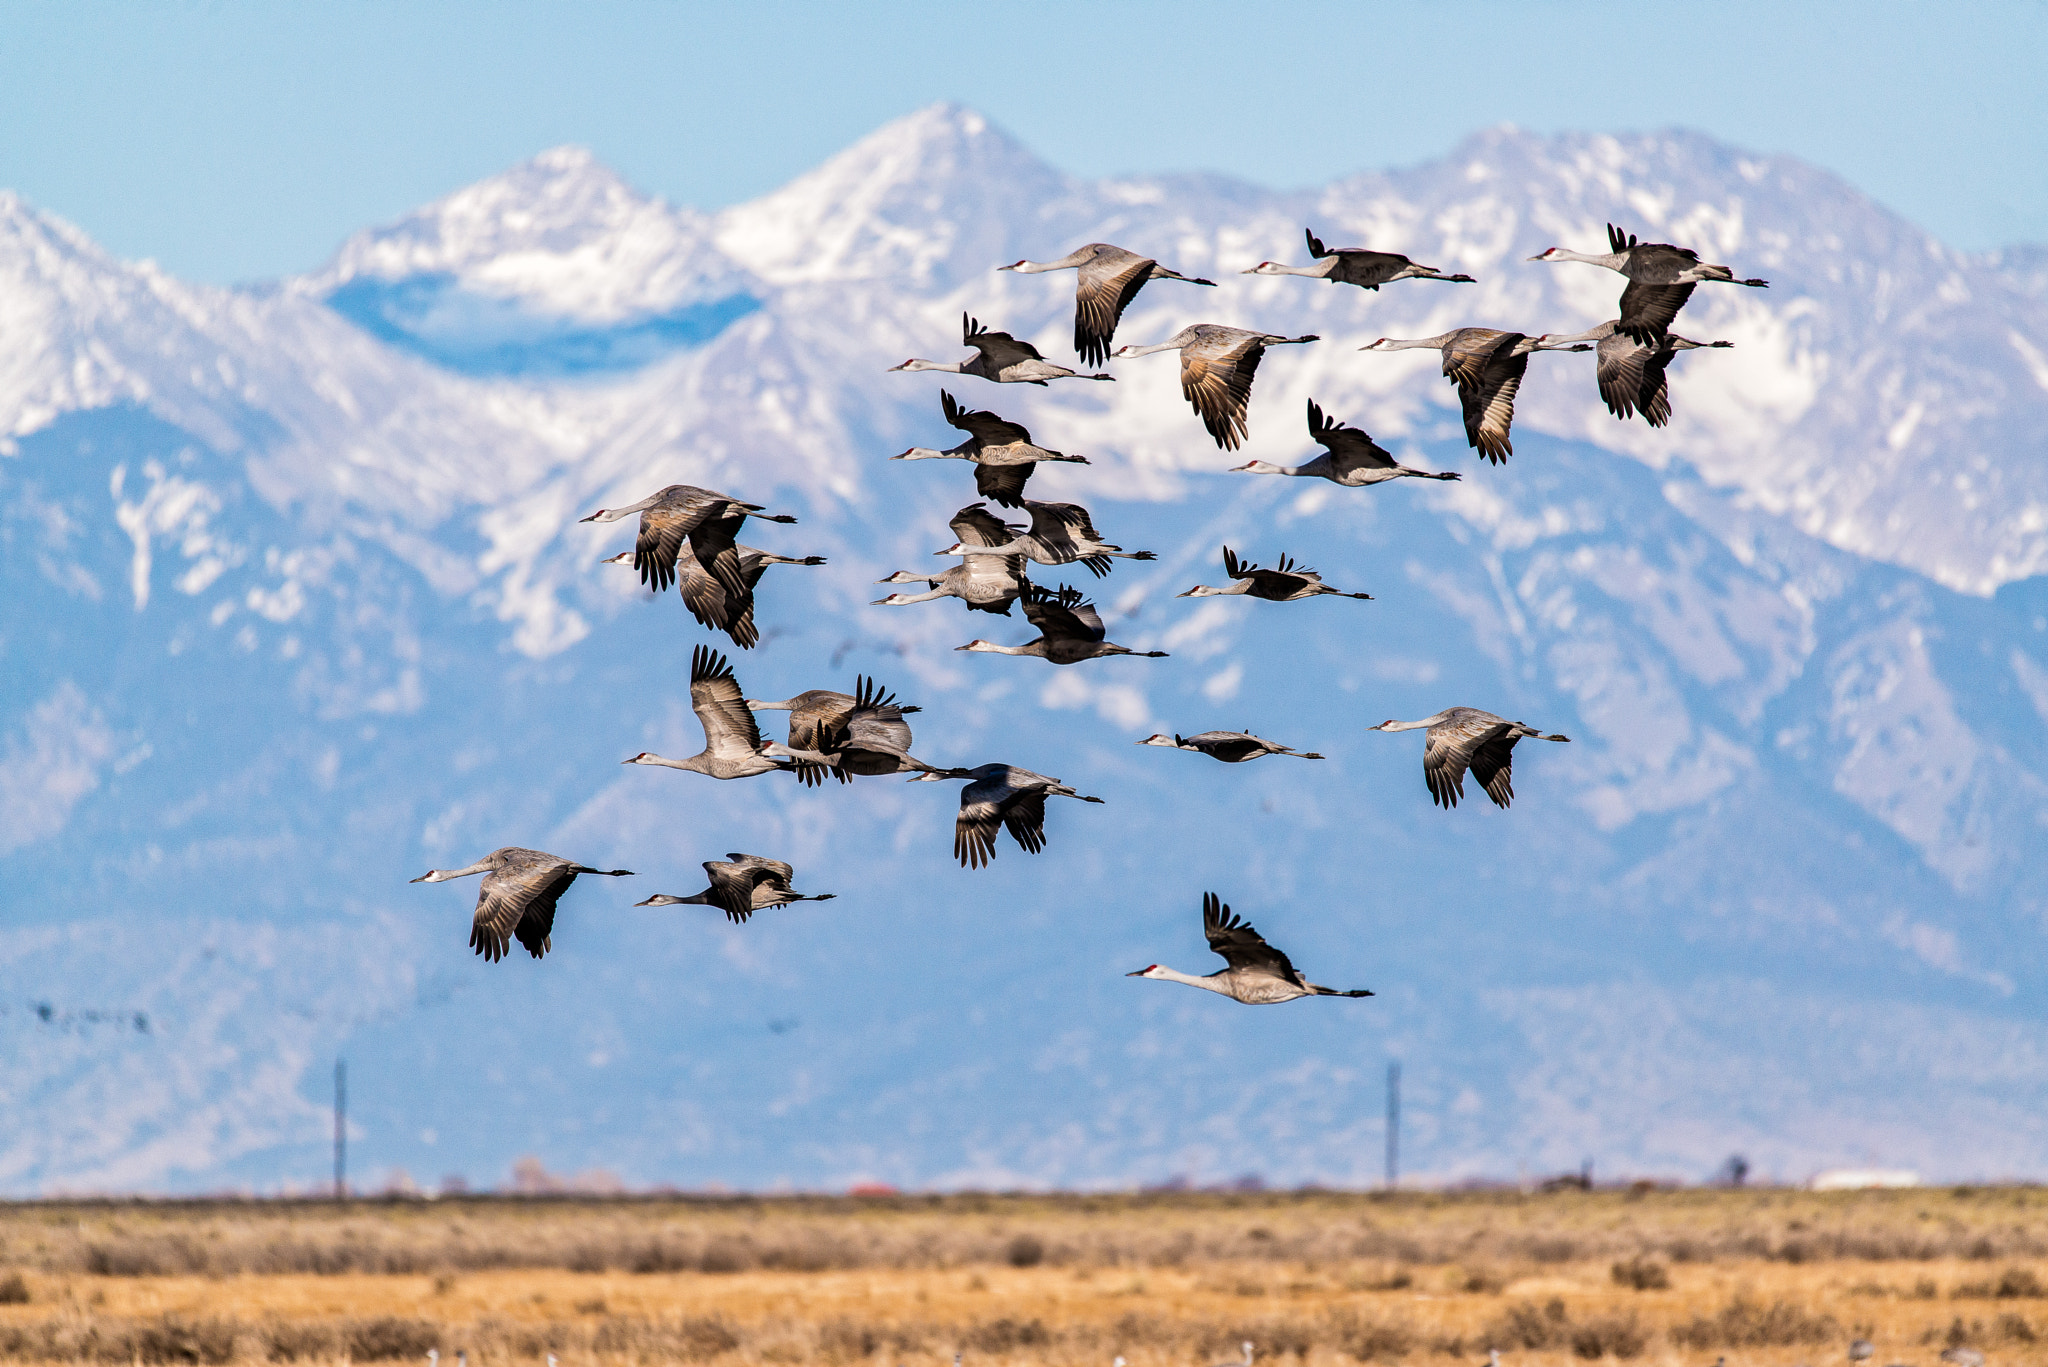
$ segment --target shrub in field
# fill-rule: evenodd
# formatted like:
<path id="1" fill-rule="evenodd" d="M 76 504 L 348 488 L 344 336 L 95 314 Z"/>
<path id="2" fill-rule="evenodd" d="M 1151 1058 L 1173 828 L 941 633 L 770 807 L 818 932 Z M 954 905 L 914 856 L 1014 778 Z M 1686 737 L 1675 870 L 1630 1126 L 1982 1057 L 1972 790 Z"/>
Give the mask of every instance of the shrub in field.
<path id="1" fill-rule="evenodd" d="M 1610 1270 L 1612 1282 L 1639 1291 L 1668 1289 L 1670 1285 L 1669 1272 L 1663 1264 L 1653 1259 L 1639 1255 L 1613 1263 Z"/>
<path id="2" fill-rule="evenodd" d="M 32 1298 L 24 1277 L 17 1271 L 0 1278 L 0 1304 L 29 1304 Z"/>
<path id="3" fill-rule="evenodd" d="M 343 1350 L 350 1358 L 361 1361 L 382 1361 L 420 1358 L 430 1349 L 440 1346 L 442 1331 L 438 1325 L 422 1319 L 381 1316 L 345 1321 L 338 1328 Z"/>
<path id="4" fill-rule="evenodd" d="M 1031 1234 L 1019 1234 L 1010 1240 L 1006 1252 L 1006 1260 L 1012 1267 L 1025 1268 L 1036 1266 L 1043 1261 L 1045 1252 L 1043 1242 Z"/>
<path id="5" fill-rule="evenodd" d="M 1648 1346 L 1649 1336 L 1632 1310 L 1625 1313 L 1604 1315 L 1570 1324 L 1566 1332 L 1570 1347 L 1576 1357 L 1591 1360 L 1610 1356 L 1621 1359 L 1630 1359 L 1640 1356 Z"/>
<path id="6" fill-rule="evenodd" d="M 1712 1316 L 1699 1316 L 1670 1330 L 1673 1345 L 1701 1349 L 1797 1345 L 1827 1343 L 1838 1336 L 1839 1326 L 1832 1317 L 1811 1312 L 1783 1299 L 1761 1308 L 1740 1295 Z"/>
<path id="7" fill-rule="evenodd" d="M 1369 1318 L 1347 1316 L 1333 1318 L 1330 1324 L 1330 1336 L 1336 1347 L 1362 1362 L 1390 1362 L 1405 1356 L 1415 1349 L 1419 1336 L 1410 1322 L 1400 1317 Z"/>
<path id="8" fill-rule="evenodd" d="M 962 1337 L 963 1347 L 975 1352 L 992 1355 L 1009 1354 L 1024 1348 L 1042 1348 L 1051 1342 L 1052 1337 L 1041 1320 L 1019 1321 L 1006 1317 L 972 1326 Z"/>
<path id="9" fill-rule="evenodd" d="M 1554 1298 L 1540 1308 L 1532 1302 L 1519 1302 L 1509 1307 L 1500 1317 L 1489 1323 L 1483 1333 L 1489 1346 L 1505 1349 L 1541 1350 L 1563 1345 L 1570 1322 L 1562 1299 Z"/>

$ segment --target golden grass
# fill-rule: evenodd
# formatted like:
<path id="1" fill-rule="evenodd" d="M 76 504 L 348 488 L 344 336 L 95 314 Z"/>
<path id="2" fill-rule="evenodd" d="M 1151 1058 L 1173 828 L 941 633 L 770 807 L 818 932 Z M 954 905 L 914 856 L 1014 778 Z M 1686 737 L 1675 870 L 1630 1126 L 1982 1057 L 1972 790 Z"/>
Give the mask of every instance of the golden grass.
<path id="1" fill-rule="evenodd" d="M 0 1305 L 0 1355 L 11 1361 L 360 1361 L 467 1349 L 478 1367 L 559 1356 L 564 1366 L 713 1360 L 723 1367 L 941 1362 L 963 1350 L 971 1363 L 1105 1365 L 1118 1353 L 1137 1367 L 1191 1367 L 1232 1358 L 1242 1337 L 1288 1367 L 1352 1367 L 1361 1361 L 1478 1362 L 1492 1346 L 1518 1366 L 1557 1367 L 1608 1358 L 1640 1364 L 1834 1364 L 1859 1334 L 1878 1345 L 1872 1367 L 1897 1362 L 1929 1367 L 1950 1341 L 1968 1342 L 2002 1364 L 2048 1360 L 2048 1192 L 2004 1189 L 1824 1194 L 1764 1190 L 1369 1196 L 1321 1193 L 1082 1197 L 349 1203 L 39 1204 L 0 1208 L 0 1302 L 9 1275 L 20 1275 L 27 1303 Z"/>

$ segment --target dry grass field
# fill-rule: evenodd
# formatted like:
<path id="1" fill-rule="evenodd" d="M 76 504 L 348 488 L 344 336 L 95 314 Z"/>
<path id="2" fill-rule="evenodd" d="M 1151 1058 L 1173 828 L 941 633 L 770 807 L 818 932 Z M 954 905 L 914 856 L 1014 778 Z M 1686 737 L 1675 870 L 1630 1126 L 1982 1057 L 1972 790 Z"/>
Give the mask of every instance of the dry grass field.
<path id="1" fill-rule="evenodd" d="M 472 1364 L 648 1364 L 941 1366 L 961 1351 L 971 1367 L 1032 1364 L 1202 1367 L 1237 1357 L 1241 1339 L 1278 1367 L 1479 1362 L 1495 1347 L 1512 1367 L 1562 1367 L 1606 1360 L 1642 1365 L 1838 1364 L 1857 1335 L 1877 1345 L 1870 1367 L 1935 1367 L 1945 1346 L 1976 1347 L 1994 1364 L 2048 1362 L 2048 1191 L 2006 1188 L 1815 1194 L 1774 1189 L 1368 1195 L 1323 1193 L 612 1200 L 471 1198 L 359 1203 L 40 1203 L 0 1207 L 0 1360 L 29 1362 L 371 1362 L 466 1350 Z"/>

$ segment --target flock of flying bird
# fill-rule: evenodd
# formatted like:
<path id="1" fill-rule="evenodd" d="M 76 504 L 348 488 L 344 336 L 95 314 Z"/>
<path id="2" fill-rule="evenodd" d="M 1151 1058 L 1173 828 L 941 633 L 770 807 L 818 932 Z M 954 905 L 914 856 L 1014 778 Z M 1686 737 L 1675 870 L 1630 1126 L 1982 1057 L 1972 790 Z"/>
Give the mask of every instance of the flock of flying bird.
<path id="1" fill-rule="evenodd" d="M 1028 853 L 1043 850 L 1048 798 L 1101 802 L 1050 776 L 996 761 L 971 768 L 938 768 L 912 756 L 911 707 L 863 675 L 852 694 L 816 688 L 782 700 L 748 699 L 724 655 L 700 644 L 691 657 L 690 701 L 706 737 L 703 751 L 680 760 L 644 752 L 623 761 L 733 779 L 788 772 L 807 786 L 901 773 L 918 783 L 963 780 L 953 850 L 962 867 L 985 867 L 1004 829 Z M 1058 666 L 1114 655 L 1164 656 L 1110 643 L 1101 615 L 1076 587 L 1034 584 L 1026 567 L 1078 565 L 1103 578 L 1117 559 L 1155 559 L 1103 540 L 1085 507 L 1027 499 L 1025 489 L 1038 462 L 1088 462 L 1035 444 L 1027 428 L 986 411 L 967 409 L 941 390 L 942 416 L 967 439 L 949 449 L 913 448 L 891 459 L 960 459 L 973 463 L 978 497 L 1025 514 L 1030 524 L 1010 523 L 978 501 L 950 519 L 956 565 L 937 576 L 903 571 L 879 582 L 926 589 L 876 600 L 889 607 L 956 597 L 970 610 L 1007 617 L 1015 604 L 1039 635 L 1020 646 L 973 639 L 958 650 L 1038 657 Z M 1361 351 L 1435 348 L 1459 396 L 1469 445 L 1494 464 L 1509 457 L 1514 400 L 1535 351 L 1597 351 L 1598 390 L 1613 416 L 1663 426 L 1671 417 L 1667 368 L 1678 351 L 1732 344 L 1686 340 L 1669 329 L 1699 283 L 1766 286 L 1673 245 L 1642 242 L 1610 224 L 1608 253 L 1581 253 L 1554 246 L 1531 260 L 1596 264 L 1626 276 L 1616 318 L 1570 336 L 1465 326 L 1428 338 L 1375 340 Z M 1318 342 L 1203 322 L 1154 345 L 1110 348 L 1122 313 L 1153 279 L 1214 287 L 1124 248 L 1093 242 L 1057 260 L 999 267 L 1017 273 L 1077 270 L 1074 347 L 1083 365 L 1178 350 L 1182 392 L 1220 449 L 1235 450 L 1246 436 L 1252 384 L 1267 348 Z M 674 586 L 695 620 L 747 650 L 759 642 L 753 591 L 770 565 L 823 565 L 823 557 L 783 557 L 736 542 L 745 521 L 796 522 L 717 491 L 672 484 L 631 505 L 598 510 L 581 521 L 607 524 L 638 514 L 636 546 L 602 562 L 630 565 L 656 595 Z M 548 952 L 557 902 L 580 874 L 628 877 L 527 848 L 501 847 L 467 868 L 429 871 L 415 883 L 483 874 L 469 945 L 493 962 L 517 939 L 536 959 Z M 1452 707 L 1416 721 L 1384 721 L 1375 731 L 1425 730 L 1424 779 L 1433 802 L 1447 809 L 1460 802 L 1467 773 L 1500 808 L 1510 806 L 1512 753 L 1520 739 L 1569 740 L 1472 707 Z M 1226 968 L 1200 977 L 1155 964 L 1127 975 L 1182 982 L 1258 1005 L 1311 996 L 1372 996 L 1313 984 L 1212 892 L 1203 903 L 1205 937 Z M 1254 460 L 1234 471 L 1316 478 L 1354 489 L 1406 477 L 1454 480 L 1459 474 L 1405 468 L 1363 431 L 1332 419 L 1311 399 L 1307 432 L 1325 453 L 1292 468 Z M 796 892 L 790 864 L 749 853 L 703 864 L 710 886 L 691 897 L 658 894 L 636 905 L 709 904 L 738 924 L 766 908 L 834 896 Z M 975 355 L 957 362 L 910 359 L 892 370 L 951 372 L 1001 384 L 1116 379 L 1051 363 L 1033 345 L 963 315 L 962 341 Z M 1473 283 L 1391 252 L 1328 247 L 1308 232 L 1309 267 L 1263 261 L 1243 274 L 1307 276 L 1369 290 L 1406 279 Z M 1325 595 L 1369 599 L 1325 584 L 1318 573 L 1284 555 L 1266 569 L 1222 547 L 1225 586 L 1195 585 L 1179 597 L 1238 595 L 1281 604 Z M 1213 731 L 1139 741 L 1239 764 L 1272 755 L 1322 759 L 1247 733 Z M 756 712 L 788 711 L 787 742 L 762 739 Z"/>

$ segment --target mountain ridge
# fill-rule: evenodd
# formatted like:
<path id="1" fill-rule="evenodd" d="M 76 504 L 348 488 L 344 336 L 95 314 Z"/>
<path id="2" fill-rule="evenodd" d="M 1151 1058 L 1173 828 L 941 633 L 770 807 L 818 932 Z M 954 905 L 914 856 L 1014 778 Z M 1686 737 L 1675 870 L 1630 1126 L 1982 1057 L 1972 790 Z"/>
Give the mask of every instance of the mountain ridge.
<path id="1" fill-rule="evenodd" d="M 0 1183 L 15 1191 L 275 1183 L 322 1167 L 322 1060 L 346 1048 L 359 1086 L 357 1149 L 409 1170 L 499 1171 L 518 1153 L 684 1184 L 1108 1185 L 1259 1170 L 1275 1181 L 1371 1181 L 1380 1062 L 1404 1059 L 1417 1170 L 1445 1179 L 1517 1166 L 1709 1172 L 1735 1146 L 1778 1175 L 1877 1156 L 1957 1177 L 2021 1173 L 2040 1148 L 2038 941 L 2048 892 L 2025 854 L 2048 813 L 2048 483 L 2026 446 L 2048 389 L 2019 343 L 2048 353 L 2048 323 L 2013 262 L 1959 257 L 1822 174 L 1686 136 L 1479 134 L 1445 161 L 1288 195 L 1190 177 L 1063 178 L 973 111 L 945 105 L 890 126 L 757 203 L 703 216 L 639 194 L 586 155 L 552 151 L 347 243 L 324 268 L 259 289 L 212 290 L 120 262 L 13 197 L 0 202 L 0 584 L 21 609 L 0 626 L 0 810 L 47 813 L 1 857 L 17 891 L 0 953 L 20 991 L 148 1012 L 156 1033 L 21 1039 L 0 1090 L 33 1123 L 0 1145 Z M 574 519 L 677 479 L 724 488 L 802 517 L 746 536 L 832 562 L 763 581 L 760 649 L 729 654 L 754 697 L 878 676 L 917 703 L 918 754 L 937 763 L 1020 762 L 1112 799 L 1051 814 L 1048 850 L 968 875 L 948 861 L 951 789 L 868 780 L 826 795 L 619 768 L 622 755 L 696 746 L 676 672 L 697 632 L 598 560 L 626 537 Z M 1118 332 L 1143 342 L 1205 317 L 1323 334 L 1261 370 L 1246 455 L 1298 460 L 1307 398 L 1462 484 L 1353 492 L 1226 474 L 1160 358 L 1116 364 L 1116 384 L 1027 389 L 882 372 L 908 354 L 950 358 L 962 310 L 1068 355 L 1073 281 L 993 271 L 1100 235 L 1224 285 L 1148 287 Z M 1176 658 L 1053 667 L 953 654 L 968 635 L 1021 641 L 1023 622 L 866 605 L 889 570 L 928 567 L 965 467 L 887 464 L 906 444 L 942 445 L 941 386 L 1095 462 L 1038 472 L 1033 493 L 1087 502 L 1109 538 L 1161 555 L 1089 585 L 1119 641 Z M 1597 322 L 1620 286 L 1608 271 L 1522 264 L 1553 233 L 1581 246 L 1621 212 L 1774 279 L 1771 291 L 1699 292 L 1681 326 L 1739 346 L 1677 363 L 1671 429 L 1614 424 L 1573 357 L 1536 358 L 1507 467 L 1472 460 L 1434 364 L 1347 348 L 1471 321 Z M 511 842 L 641 871 L 626 899 L 578 884 L 546 961 L 480 966 L 460 943 L 471 892 L 403 881 Z M 1198 893 L 1215 888 L 1317 976 L 1375 987 L 1374 1003 L 1232 1015 L 1117 975 L 1150 961 L 1199 964 Z M 1429 807 L 1415 739 L 1361 733 L 1458 701 L 1574 735 L 1525 759 L 1513 809 Z M 694 891 L 698 860 L 760 847 L 841 900 L 733 929 L 623 908 L 651 891 Z M 1218 273 L 1300 256 L 1303 221 L 1332 243 L 1369 239 L 1483 281 L 1352 289 Z M 1376 603 L 1174 604 L 1228 542 L 1256 560 L 1290 549 Z M 1332 756 L 1317 765 L 1222 766 L 1132 745 L 1146 730 L 1242 727 Z M 753 306 L 664 334 L 635 327 L 743 294 Z M 151 906 L 168 956 L 105 907 Z M 360 280 L 417 294 L 333 300 Z"/>

